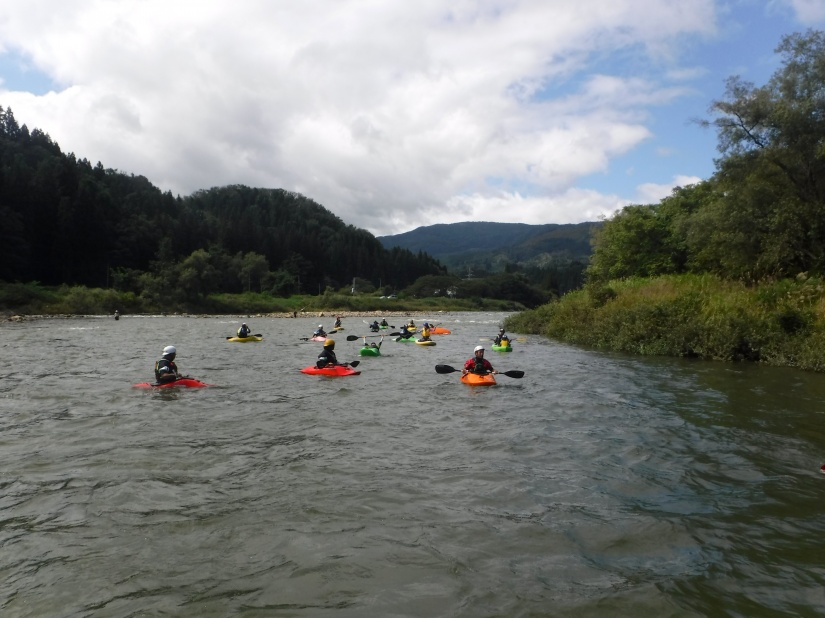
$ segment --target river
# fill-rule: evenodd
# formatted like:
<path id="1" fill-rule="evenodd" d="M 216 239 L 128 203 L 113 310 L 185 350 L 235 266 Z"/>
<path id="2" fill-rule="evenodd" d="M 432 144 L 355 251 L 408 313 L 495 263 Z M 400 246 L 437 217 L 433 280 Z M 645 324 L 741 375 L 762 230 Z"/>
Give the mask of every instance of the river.
<path id="1" fill-rule="evenodd" d="M 246 320 L 261 343 L 227 343 L 241 321 L 230 317 L 91 317 L 2 323 L 0 336 L 0 615 L 7 617 L 198 616 L 506 617 L 825 616 L 825 451 L 825 376 L 783 368 L 605 354 L 564 345 L 535 336 L 518 336 L 512 354 L 485 352 L 498 370 L 524 370 L 522 380 L 500 375 L 494 388 L 470 387 L 434 370 L 436 363 L 460 367 L 478 343 L 495 334 L 504 313 L 451 313 L 438 316 L 413 315 L 417 323 L 431 317 L 453 331 L 431 348 L 385 340 L 382 357 L 361 357 L 361 375 L 342 378 L 303 375 L 297 369 L 313 363 L 321 344 L 302 341 L 320 322 L 315 318 Z M 131 384 L 153 379 L 153 364 L 166 344 L 177 345 L 180 371 L 215 385 L 209 388 L 141 390 Z M 345 335 L 369 334 L 360 318 L 344 318 L 344 332 L 335 335 L 339 360 L 357 360 L 360 342 L 347 342 Z"/>

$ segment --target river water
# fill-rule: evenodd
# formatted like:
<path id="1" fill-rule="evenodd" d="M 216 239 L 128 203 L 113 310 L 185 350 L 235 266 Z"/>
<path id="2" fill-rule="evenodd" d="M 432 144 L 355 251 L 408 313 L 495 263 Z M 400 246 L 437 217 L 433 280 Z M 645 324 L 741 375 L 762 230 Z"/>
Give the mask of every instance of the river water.
<path id="1" fill-rule="evenodd" d="M 525 370 L 523 380 L 500 376 L 497 387 L 474 388 L 433 370 L 436 363 L 460 367 L 481 339 L 495 335 L 503 313 L 429 315 L 454 331 L 431 348 L 385 340 L 382 357 L 361 359 L 361 375 L 341 378 L 302 375 L 297 369 L 313 363 L 321 344 L 304 342 L 319 319 L 247 319 L 261 343 L 227 343 L 241 321 L 228 317 L 149 317 L 46 319 L 0 326 L 0 616 L 334 616 L 382 617 L 581 616 L 825 616 L 825 473 L 825 376 L 786 369 L 614 355 L 569 347 L 535 336 L 521 337 L 510 354 L 486 352 L 498 370 Z M 177 345 L 180 371 L 213 384 L 212 388 L 145 391 L 130 385 L 151 379 L 154 362 L 166 344 Z M 347 342 L 344 334 L 369 334 L 361 319 L 346 317 L 336 348 L 340 360 L 356 360 L 361 342 Z"/>

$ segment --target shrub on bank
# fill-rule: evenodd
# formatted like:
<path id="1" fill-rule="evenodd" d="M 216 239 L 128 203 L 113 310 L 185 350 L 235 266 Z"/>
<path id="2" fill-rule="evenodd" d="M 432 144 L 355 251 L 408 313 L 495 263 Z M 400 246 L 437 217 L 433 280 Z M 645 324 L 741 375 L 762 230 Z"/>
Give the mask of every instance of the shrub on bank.
<path id="1" fill-rule="evenodd" d="M 443 297 L 413 298 L 403 295 L 399 298 L 379 298 L 374 295 L 326 293 L 321 295 L 295 295 L 283 298 L 264 293 L 216 294 L 195 300 L 183 298 L 174 291 L 161 286 L 138 295 L 109 288 L 105 289 L 63 285 L 56 288 L 45 288 L 36 283 L 21 284 L 0 282 L 0 311 L 29 315 L 107 315 L 117 310 L 121 313 L 152 314 L 161 312 L 174 313 L 253 314 L 307 312 L 311 313 L 360 312 L 401 312 L 476 311 L 482 310 L 511 312 L 523 310 L 524 306 L 514 301 L 483 298 L 449 298 Z"/>
<path id="2" fill-rule="evenodd" d="M 592 286 L 567 294 L 558 301 L 510 317 L 506 324 L 508 329 L 518 332 L 536 333 L 567 342 L 595 348 L 635 354 L 695 357 L 728 361 L 748 360 L 825 371 L 825 287 L 819 279 L 801 276 L 796 279 L 765 283 L 752 287 L 707 275 L 672 275 L 648 279 L 634 278 L 612 281 L 606 285 Z"/>

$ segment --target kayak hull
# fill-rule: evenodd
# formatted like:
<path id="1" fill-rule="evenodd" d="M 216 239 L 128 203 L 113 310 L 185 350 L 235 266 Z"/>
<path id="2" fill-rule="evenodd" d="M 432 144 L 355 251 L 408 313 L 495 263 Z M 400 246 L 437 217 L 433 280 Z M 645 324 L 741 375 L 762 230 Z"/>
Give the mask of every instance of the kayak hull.
<path id="1" fill-rule="evenodd" d="M 395 341 L 402 342 L 415 342 L 417 341 L 414 336 L 407 338 L 398 337 Z"/>
<path id="2" fill-rule="evenodd" d="M 238 336 L 228 338 L 227 341 L 232 342 L 259 342 L 263 340 L 263 337 L 251 335 L 246 337 L 236 337 Z"/>
<path id="3" fill-rule="evenodd" d="M 512 346 L 502 346 L 492 345 L 492 350 L 498 352 L 511 352 L 512 350 Z"/>
<path id="4" fill-rule="evenodd" d="M 360 356 L 380 356 L 380 349 L 377 347 L 362 347 L 359 352 Z"/>
<path id="5" fill-rule="evenodd" d="M 418 345 L 425 346 L 435 346 L 437 342 L 430 340 L 417 340 L 414 342 Z"/>
<path id="6" fill-rule="evenodd" d="M 461 381 L 465 384 L 473 386 L 491 386 L 497 384 L 493 374 L 482 374 L 468 373 L 461 376 Z"/>
<path id="7" fill-rule="evenodd" d="M 306 367 L 300 370 L 303 373 L 310 375 L 323 375 L 333 377 L 339 377 L 355 375 L 360 375 L 361 372 L 347 366 L 336 365 L 338 366 L 320 368 L 313 366 Z"/>
<path id="8" fill-rule="evenodd" d="M 451 330 L 444 328 L 440 327 L 436 327 L 436 328 L 431 329 L 431 334 L 440 335 L 446 335 L 451 334 Z"/>
<path id="9" fill-rule="evenodd" d="M 132 385 L 135 388 L 155 389 L 177 387 L 182 387 L 197 388 L 211 386 L 211 385 L 193 378 L 180 378 L 172 382 L 161 384 L 151 383 L 145 382 Z"/>
<path id="10" fill-rule="evenodd" d="M 309 341 L 318 342 L 325 342 L 327 337 L 316 336 L 312 336 L 314 337 L 309 338 Z"/>

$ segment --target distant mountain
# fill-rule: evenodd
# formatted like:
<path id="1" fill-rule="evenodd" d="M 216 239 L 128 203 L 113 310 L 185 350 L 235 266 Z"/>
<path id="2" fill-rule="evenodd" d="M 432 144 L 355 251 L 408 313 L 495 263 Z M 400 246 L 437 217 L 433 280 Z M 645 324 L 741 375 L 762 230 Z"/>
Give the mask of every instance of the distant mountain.
<path id="1" fill-rule="evenodd" d="M 602 225 L 598 222 L 588 222 L 576 224 L 552 224 L 534 225 L 518 223 L 463 222 L 459 223 L 424 226 L 401 234 L 378 237 L 386 249 L 397 247 L 415 252 L 422 251 L 437 259 L 453 271 L 473 267 L 494 272 L 503 270 L 508 263 L 514 263 L 524 267 L 547 267 L 554 264 L 589 261 L 592 250 L 590 240 L 594 229 Z"/>

